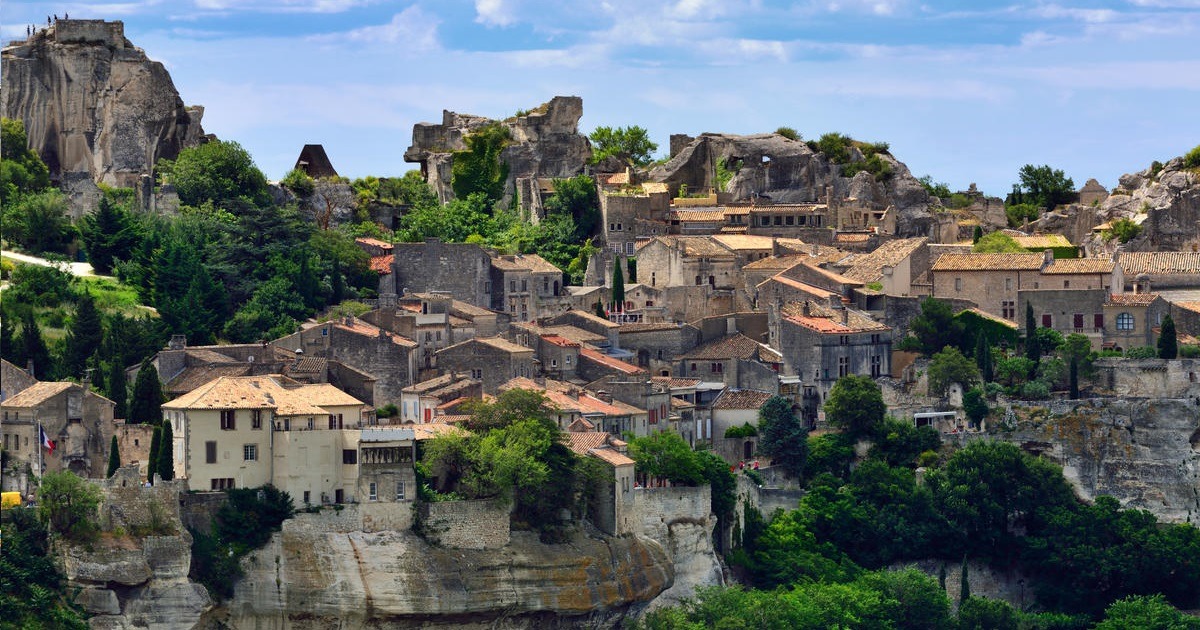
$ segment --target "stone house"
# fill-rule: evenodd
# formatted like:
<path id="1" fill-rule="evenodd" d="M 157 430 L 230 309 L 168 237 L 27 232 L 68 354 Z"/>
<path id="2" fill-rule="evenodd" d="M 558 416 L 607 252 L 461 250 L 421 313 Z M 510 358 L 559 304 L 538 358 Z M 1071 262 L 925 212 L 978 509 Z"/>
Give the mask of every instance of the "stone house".
<path id="1" fill-rule="evenodd" d="M 755 287 L 773 276 L 792 268 L 801 263 L 806 263 L 815 267 L 837 268 L 837 263 L 849 256 L 849 252 L 832 247 L 815 244 L 808 245 L 796 240 L 796 245 L 789 245 L 785 239 L 777 239 L 777 246 L 781 253 L 747 264 L 742 269 L 743 279 L 742 288 L 749 295 L 753 295 Z"/>
<path id="2" fill-rule="evenodd" d="M 730 429 L 743 426 L 747 423 L 757 427 L 759 410 L 773 394 L 767 392 L 752 390 L 726 390 L 712 403 L 712 436 L 711 443 L 715 452 L 731 464 L 735 464 L 753 459 L 757 446 L 757 437 L 725 438 L 726 432 Z"/>
<path id="3" fill-rule="evenodd" d="M 1108 190 L 1095 179 L 1091 177 L 1078 192 L 1079 203 L 1083 205 L 1097 205 L 1106 200 L 1109 195 Z"/>
<path id="4" fill-rule="evenodd" d="M 309 357 L 318 357 L 337 362 L 375 377 L 373 407 L 399 400 L 400 390 L 416 381 L 419 344 L 409 338 L 390 332 L 359 318 L 346 317 L 309 327 L 271 342 L 271 346 L 288 350 Z"/>
<path id="5" fill-rule="evenodd" d="M 468 374 L 472 379 L 481 381 L 483 392 L 487 394 L 494 394 L 502 384 L 515 377 L 533 377 L 537 372 L 535 366 L 534 351 L 530 348 L 520 345 L 499 337 L 479 337 L 444 348 L 436 353 L 440 369 Z"/>
<path id="6" fill-rule="evenodd" d="M 624 453 L 625 443 L 609 433 L 600 431 L 569 431 L 566 435 L 568 448 L 582 457 L 594 457 L 611 467 L 613 474 L 611 481 L 599 482 L 592 492 L 591 501 L 592 523 L 599 529 L 611 535 L 631 534 L 637 532 L 635 500 L 635 462 Z"/>
<path id="7" fill-rule="evenodd" d="M 416 360 L 419 376 L 413 379 L 429 376 L 437 367 L 434 359 L 436 351 L 470 337 L 463 334 L 462 326 L 456 327 L 456 319 L 450 312 L 453 300 L 447 295 L 435 294 L 416 294 L 410 293 L 397 299 L 394 307 L 384 307 L 362 314 L 362 320 L 417 343 Z"/>
<path id="8" fill-rule="evenodd" d="M 585 388 L 602 398 L 609 397 L 613 400 L 645 411 L 647 415 L 646 428 L 647 433 L 665 430 L 678 430 L 679 417 L 671 412 L 671 393 L 669 385 L 640 375 L 609 375 L 588 383 Z"/>
<path id="9" fill-rule="evenodd" d="M 750 207 L 747 223 L 747 233 L 755 235 L 782 236 L 810 239 L 820 238 L 820 232 L 829 233 L 828 228 L 832 226 L 829 206 L 825 204 L 809 203 L 783 204 L 754 205 Z"/>
<path id="10" fill-rule="evenodd" d="M 357 458 L 358 470 L 354 499 L 362 503 L 386 503 L 413 504 L 417 494 L 416 478 L 414 466 L 415 436 L 413 429 L 402 427 L 364 427 L 359 433 Z"/>
<path id="11" fill-rule="evenodd" d="M 91 391 L 86 385 L 69 382 L 38 382 L 0 402 L 1 424 L 5 451 L 10 454 L 12 469 L 20 463 L 29 464 L 38 476 L 50 471 L 71 471 L 83 477 L 103 477 L 107 471 L 107 463 L 113 427 L 114 402 Z M 38 427 L 55 444 L 52 450 L 43 448 Z"/>
<path id="12" fill-rule="evenodd" d="M 1081 290 L 1041 289 L 1037 290 L 1023 290 L 1018 292 L 1016 323 L 1021 327 L 1022 336 L 1029 333 L 1024 329 L 1026 305 L 1033 307 L 1035 322 L 1038 327 L 1049 328 L 1057 331 L 1064 336 L 1075 333 L 1087 335 L 1094 349 L 1099 350 L 1105 343 L 1108 320 L 1103 308 L 1110 294 L 1103 289 Z"/>
<path id="13" fill-rule="evenodd" d="M 439 409 L 448 403 L 464 399 L 482 399 L 482 383 L 477 379 L 471 379 L 465 373 L 452 372 L 426 380 L 402 389 L 399 403 L 400 421 L 404 423 L 428 423 L 438 421 Z"/>
<path id="14" fill-rule="evenodd" d="M 867 287 L 887 295 L 905 296 L 921 294 L 913 289 L 913 281 L 928 272 L 932 264 L 927 237 L 917 237 L 887 241 L 870 253 L 853 256 L 842 263 L 842 275 L 861 282 Z"/>
<path id="15" fill-rule="evenodd" d="M 1200 252 L 1117 252 L 1113 257 L 1124 272 L 1124 289 L 1138 293 L 1145 293 L 1167 289 L 1200 289 Z M 1113 293 L 1121 293 L 1114 285 Z"/>
<path id="16" fill-rule="evenodd" d="M 638 275 L 640 281 L 654 287 L 706 286 L 719 290 L 731 290 L 735 288 L 741 266 L 737 255 L 709 237 L 679 236 L 655 237 L 638 252 Z"/>
<path id="17" fill-rule="evenodd" d="M 291 494 L 299 504 L 355 502 L 365 498 L 357 495 L 359 438 L 364 404 L 329 384 L 297 385 L 278 375 L 239 377 L 221 377 L 163 405 L 164 420 L 173 423 L 176 478 L 187 478 L 190 487 L 197 490 L 257 487 L 268 483 Z"/>
<path id="18" fill-rule="evenodd" d="M 591 392 L 581 387 L 552 379 L 534 379 L 519 377 L 510 380 L 500 386 L 499 390 L 521 389 L 539 392 L 546 397 L 548 407 L 555 415 L 559 428 L 568 431 L 585 425 L 586 430 L 598 429 L 619 435 L 629 432 L 637 436 L 646 436 L 650 428 L 648 421 L 648 411 L 614 399 L 608 392 Z"/>
<path id="19" fill-rule="evenodd" d="M 445 243 L 437 239 L 427 239 L 422 243 L 398 243 L 394 245 L 392 274 L 393 293 L 401 295 L 411 292 L 423 293 L 444 292 L 453 298 L 478 307 L 491 308 L 493 303 L 492 268 L 492 258 L 486 249 L 474 244 Z"/>
<path id="20" fill-rule="evenodd" d="M 577 368 L 577 375 L 586 381 L 593 381 L 611 375 L 617 375 L 629 377 L 646 375 L 646 370 L 616 357 L 603 353 L 593 347 L 583 346 L 579 350 L 579 360 Z"/>
<path id="21" fill-rule="evenodd" d="M 1055 259 L 1048 249 L 1044 254 L 974 254 L 944 253 L 931 267 L 933 297 L 971 300 L 985 312 L 1015 321 L 1024 315 L 1017 310 L 1017 292 L 1022 290 L 1055 289 L 1065 290 L 1098 289 L 1109 292 L 1118 291 L 1124 284 L 1122 266 L 1109 260 L 1095 259 Z"/>
<path id="22" fill-rule="evenodd" d="M 706 343 L 688 351 L 678 358 L 677 374 L 684 377 L 700 379 L 707 382 L 721 382 L 732 388 L 743 388 L 760 387 L 774 392 L 778 390 L 777 378 L 784 362 L 782 357 L 776 350 L 741 333 L 735 333 Z"/>
<path id="23" fill-rule="evenodd" d="M 639 227 L 644 220 L 663 222 L 670 206 L 669 193 L 665 184 L 647 183 L 641 185 L 631 184 L 629 174 L 619 174 L 614 177 L 609 177 L 600 192 L 601 228 L 603 242 L 606 248 L 614 252 L 628 256 L 635 255 L 637 238 L 644 235 Z"/>
<path id="24" fill-rule="evenodd" d="M 586 342 L 608 353 L 619 349 L 619 332 L 620 325 L 586 310 L 572 309 L 554 316 L 542 323 L 549 330 L 559 326 L 568 326 L 585 331 L 599 337 L 603 337 L 603 340 L 591 341 Z M 575 341 L 582 341 L 567 334 L 559 332 Z"/>
<path id="25" fill-rule="evenodd" d="M 648 369 L 650 373 L 662 376 L 670 376 L 676 365 L 676 358 L 699 344 L 699 330 L 692 324 L 663 322 L 657 323 L 644 323 L 625 324 L 619 327 L 619 332 L 621 347 L 636 354 L 635 365 Z"/>
<path id="26" fill-rule="evenodd" d="M 581 344 L 556 334 L 543 334 L 536 337 L 536 355 L 541 364 L 542 373 L 548 377 L 561 381 L 573 380 L 577 378 L 577 371 L 580 366 L 581 352 Z"/>
<path id="27" fill-rule="evenodd" d="M 786 373 L 799 375 L 803 381 L 802 405 L 807 419 L 813 420 L 833 385 L 842 376 L 854 374 L 878 378 L 890 374 L 892 329 L 872 319 L 863 312 L 843 306 L 835 307 L 814 302 L 798 302 L 768 309 L 771 325 L 770 340 L 772 347 L 778 348 L 784 360 Z"/>
<path id="28" fill-rule="evenodd" d="M 1163 319 L 1170 311 L 1170 305 L 1158 295 L 1153 293 L 1138 293 L 1136 294 L 1109 294 L 1103 304 L 1104 323 L 1106 324 L 1103 344 L 1105 348 L 1124 350 L 1137 347 L 1155 346 Z"/>
<path id="29" fill-rule="evenodd" d="M 563 274 L 561 270 L 536 254 L 491 256 L 490 287 L 492 292 L 490 308 L 505 313 L 514 321 L 526 321 L 559 313 L 569 308 L 569 294 L 562 290 Z"/>
<path id="30" fill-rule="evenodd" d="M 5 360 L 0 359 L 0 402 L 8 399 L 25 389 L 32 386 L 38 382 L 29 372 Z"/>
<path id="31" fill-rule="evenodd" d="M 121 466 L 137 465 L 142 474 L 141 478 L 145 479 L 148 472 L 148 458 L 153 435 L 154 426 L 149 424 L 128 424 L 122 419 L 115 419 L 113 431 L 118 440 L 118 447 L 121 457 Z"/>

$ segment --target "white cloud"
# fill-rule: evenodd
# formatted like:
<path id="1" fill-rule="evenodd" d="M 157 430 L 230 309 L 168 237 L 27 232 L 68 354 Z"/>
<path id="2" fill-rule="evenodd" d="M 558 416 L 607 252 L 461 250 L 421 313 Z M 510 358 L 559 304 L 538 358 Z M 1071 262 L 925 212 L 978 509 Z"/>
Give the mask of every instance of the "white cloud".
<path id="1" fill-rule="evenodd" d="M 1089 23 L 1105 23 L 1115 21 L 1119 16 L 1118 12 L 1108 9 L 1088 9 L 1065 7 L 1055 4 L 1037 6 L 1030 11 L 1034 16 L 1045 19 L 1069 19 Z"/>
<path id="2" fill-rule="evenodd" d="M 821 5 L 827 12 L 863 12 L 881 16 L 893 15 L 907 4 L 907 0 L 829 0 Z"/>
<path id="3" fill-rule="evenodd" d="M 475 21 L 490 27 L 492 26 L 507 27 L 515 22 L 514 8 L 506 3 L 504 0 L 475 0 L 476 17 Z"/>
<path id="4" fill-rule="evenodd" d="M 342 39 L 366 43 L 403 44 L 406 49 L 416 52 L 439 50 L 437 31 L 440 21 L 437 17 L 424 11 L 420 7 L 413 5 L 394 15 L 391 21 L 386 24 L 363 27 L 340 35 L 319 36 L 320 41 L 332 42 Z"/>
<path id="5" fill-rule="evenodd" d="M 271 13 L 340 13 L 367 3 L 367 0 L 276 0 L 272 2 L 265 2 L 261 0 L 193 0 L 195 7 L 204 11 L 247 11 Z"/>
<path id="6" fill-rule="evenodd" d="M 1137 6 L 1155 8 L 1171 8 L 1189 9 L 1200 8 L 1200 0 L 1131 0 L 1131 3 Z"/>

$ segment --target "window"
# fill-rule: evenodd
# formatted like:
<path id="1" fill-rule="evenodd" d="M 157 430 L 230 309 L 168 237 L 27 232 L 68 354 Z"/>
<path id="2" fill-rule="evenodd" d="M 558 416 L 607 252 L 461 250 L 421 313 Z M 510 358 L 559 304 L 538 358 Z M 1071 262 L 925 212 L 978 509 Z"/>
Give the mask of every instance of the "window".
<path id="1" fill-rule="evenodd" d="M 248 444 L 243 446 L 243 457 L 244 461 L 258 461 L 258 449 L 256 444 Z"/>
<path id="2" fill-rule="evenodd" d="M 521 291 L 523 292 L 527 292 L 528 290 L 528 281 L 522 278 L 521 283 Z"/>
<path id="3" fill-rule="evenodd" d="M 352 464 L 357 464 L 357 450 L 353 449 L 343 449 L 343 464 L 354 465 Z"/>
<path id="4" fill-rule="evenodd" d="M 311 492 L 307 490 L 303 492 L 303 501 L 306 505 L 310 503 L 311 496 Z"/>
<path id="5" fill-rule="evenodd" d="M 1135 327 L 1135 323 L 1134 316 L 1126 311 L 1117 315 L 1116 320 L 1116 329 L 1119 331 L 1133 331 Z"/>
<path id="6" fill-rule="evenodd" d="M 1002 310 L 1002 316 L 1007 319 L 1014 319 L 1016 310 L 1015 305 L 1015 301 L 1007 300 L 1001 302 Z"/>
<path id="7" fill-rule="evenodd" d="M 1005 278 L 1005 290 L 1007 291 L 1011 291 L 1012 289 L 1012 279 L 1010 278 Z"/>
<path id="8" fill-rule="evenodd" d="M 697 369 L 697 364 L 692 362 L 690 367 L 692 372 L 695 372 Z"/>
<path id="9" fill-rule="evenodd" d="M 473 368 L 470 373 L 472 379 L 478 380 L 482 379 L 482 369 L 478 368 Z"/>
<path id="10" fill-rule="evenodd" d="M 568 355 L 564 357 L 564 364 L 568 366 L 572 364 L 572 356 Z"/>
<path id="11" fill-rule="evenodd" d="M 514 280 L 510 280 L 510 286 L 509 291 L 512 292 L 516 292 L 516 281 Z"/>
<path id="12" fill-rule="evenodd" d="M 377 486 L 376 482 L 370 482 L 368 488 L 368 499 L 371 501 L 378 501 Z"/>
<path id="13" fill-rule="evenodd" d="M 406 489 L 404 480 L 397 482 L 396 497 L 396 501 L 401 501 L 406 500 Z"/>
<path id="14" fill-rule="evenodd" d="M 881 342 L 881 335 L 879 334 L 872 334 L 871 337 L 871 343 L 873 344 L 877 344 Z"/>
<path id="15" fill-rule="evenodd" d="M 435 332 L 435 340 L 440 342 L 442 339 L 442 333 L 440 330 Z"/>
<path id="16" fill-rule="evenodd" d="M 235 410 L 222 410 L 220 413 L 220 426 L 222 430 L 235 430 L 236 426 L 235 417 Z"/>
<path id="17" fill-rule="evenodd" d="M 882 362 L 880 356 L 876 355 L 871 357 L 870 361 L 871 369 L 871 377 L 877 377 L 881 376 L 882 372 Z"/>
<path id="18" fill-rule="evenodd" d="M 762 226 L 768 226 L 769 224 L 769 217 L 767 216 L 762 216 L 760 221 Z"/>
<path id="19" fill-rule="evenodd" d="M 723 362 L 715 362 L 711 364 L 710 369 L 712 373 L 723 373 Z"/>
<path id="20" fill-rule="evenodd" d="M 205 462 L 208 464 L 213 464 L 217 463 L 217 441 L 207 441 L 205 444 Z"/>
<path id="21" fill-rule="evenodd" d="M 262 409 L 256 409 L 252 411 L 252 430 L 262 430 Z"/>
<path id="22" fill-rule="evenodd" d="M 782 216 L 778 215 L 774 216 L 774 225 L 778 226 L 783 224 L 782 223 Z"/>
<path id="23" fill-rule="evenodd" d="M 548 277 L 543 277 L 543 293 L 549 292 L 549 281 Z"/>
<path id="24" fill-rule="evenodd" d="M 656 285 L 656 272 L 652 272 L 651 277 L 651 283 L 652 287 Z"/>
<path id="25" fill-rule="evenodd" d="M 1070 288 L 1070 281 L 1068 280 L 1064 280 L 1064 283 L 1063 288 L 1065 289 Z"/>
<path id="26" fill-rule="evenodd" d="M 609 230 L 612 231 L 616 231 L 616 224 L 610 222 L 609 226 Z"/>
<path id="27" fill-rule="evenodd" d="M 552 368 L 556 368 L 558 367 L 558 363 L 557 359 L 551 359 L 551 366 Z"/>
<path id="28" fill-rule="evenodd" d="M 217 491 L 222 490 L 231 489 L 235 487 L 233 478 L 215 478 L 210 481 L 211 490 Z"/>
<path id="29" fill-rule="evenodd" d="M 658 409 L 650 409 L 648 413 L 649 424 L 657 424 L 658 420 Z"/>
<path id="30" fill-rule="evenodd" d="M 839 378 L 842 377 L 847 376 L 849 372 L 849 357 L 839 357 L 838 361 L 839 369 Z"/>
<path id="31" fill-rule="evenodd" d="M 1041 322 L 1041 326 L 1047 328 L 1052 328 L 1052 324 L 1053 320 L 1052 318 L 1052 314 L 1048 313 L 1042 314 Z"/>
<path id="32" fill-rule="evenodd" d="M 623 229 L 623 224 L 618 222 L 616 225 L 616 231 L 622 231 Z"/>
<path id="33" fill-rule="evenodd" d="M 957 292 L 962 290 L 962 279 L 956 277 L 954 281 L 954 290 Z"/>
<path id="34" fill-rule="evenodd" d="M 840 336 L 839 337 L 839 344 L 842 345 L 848 345 L 849 343 L 849 339 L 850 339 L 848 335 L 842 335 Z"/>
<path id="35" fill-rule="evenodd" d="M 491 282 L 489 281 L 485 281 L 484 284 L 484 292 L 487 293 L 491 293 L 492 288 L 491 286 Z"/>
<path id="36" fill-rule="evenodd" d="M 1073 316 L 1073 328 L 1079 330 L 1084 327 L 1084 314 L 1080 313 L 1074 313 Z"/>
<path id="37" fill-rule="evenodd" d="M 785 221 L 786 225 L 790 225 L 788 226 L 794 225 L 794 216 L 787 216 Z"/>
<path id="38" fill-rule="evenodd" d="M 1094 328 L 1099 329 L 1104 329 L 1104 315 L 1101 313 L 1095 313 L 1094 316 Z"/>
<path id="39" fill-rule="evenodd" d="M 308 430 L 312 430 L 315 428 L 314 419 L 313 417 L 308 417 L 307 420 L 307 428 Z"/>
<path id="40" fill-rule="evenodd" d="M 697 285 L 701 285 L 702 283 L 702 276 L 698 275 L 696 276 L 695 277 L 695 284 Z"/>

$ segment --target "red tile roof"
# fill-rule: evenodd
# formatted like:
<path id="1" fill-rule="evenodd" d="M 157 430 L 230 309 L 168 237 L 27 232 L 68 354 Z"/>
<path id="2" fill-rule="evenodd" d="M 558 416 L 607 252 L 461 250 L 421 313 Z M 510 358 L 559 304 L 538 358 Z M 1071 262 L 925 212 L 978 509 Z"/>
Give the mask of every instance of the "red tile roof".
<path id="1" fill-rule="evenodd" d="M 842 323 L 842 309 L 833 309 L 817 303 L 808 303 L 808 314 L 804 315 L 804 303 L 794 302 L 784 306 L 781 311 L 786 320 L 821 333 L 834 334 L 842 334 L 864 332 L 887 331 L 891 330 L 887 325 L 877 322 L 861 312 L 853 309 L 845 309 L 846 323 Z"/>
<path id="2" fill-rule="evenodd" d="M 642 369 L 629 363 L 601 353 L 591 348 L 583 347 L 580 351 L 580 356 L 626 374 L 636 374 L 646 372 Z"/>
<path id="3" fill-rule="evenodd" d="M 588 451 L 588 454 L 596 457 L 614 466 L 627 466 L 634 465 L 637 463 L 627 456 L 611 448 L 598 448 Z"/>
<path id="4" fill-rule="evenodd" d="M 394 248 L 393 244 L 388 242 L 373 238 L 367 237 L 360 237 L 355 239 L 356 243 L 380 248 L 386 251 L 390 251 Z"/>
<path id="5" fill-rule="evenodd" d="M 579 343 L 556 334 L 541 334 L 541 339 L 556 346 L 563 347 L 580 347 Z"/>
<path id="6" fill-rule="evenodd" d="M 1148 306 L 1159 297 L 1156 293 L 1140 293 L 1138 294 L 1111 294 L 1106 302 L 1106 305 L 1121 306 Z"/>
<path id="7" fill-rule="evenodd" d="M 759 409 L 773 395 L 766 392 L 752 390 L 726 390 L 713 404 L 712 409 Z"/>
<path id="8" fill-rule="evenodd" d="M 334 325 L 335 328 L 360 335 L 370 337 L 380 337 L 381 329 L 360 319 L 352 318 L 349 324 L 345 323 L 344 320 L 338 320 Z M 405 347 L 414 348 L 418 346 L 417 343 L 402 336 L 394 333 L 386 332 L 385 335 L 395 344 Z"/>

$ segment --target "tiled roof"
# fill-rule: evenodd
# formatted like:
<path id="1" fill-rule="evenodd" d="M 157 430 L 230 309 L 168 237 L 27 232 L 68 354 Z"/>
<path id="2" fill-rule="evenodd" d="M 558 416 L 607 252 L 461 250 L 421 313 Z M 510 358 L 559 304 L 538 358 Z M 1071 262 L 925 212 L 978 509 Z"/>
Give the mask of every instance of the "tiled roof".
<path id="1" fill-rule="evenodd" d="M 473 341 L 487 345 L 500 350 L 512 353 L 532 353 L 533 350 L 512 342 L 500 337 L 476 337 Z"/>
<path id="2" fill-rule="evenodd" d="M 572 325 L 553 325 L 549 326 L 540 327 L 539 334 L 549 334 L 559 336 L 576 343 L 594 343 L 607 341 L 607 336 L 582 329 Z"/>
<path id="3" fill-rule="evenodd" d="M 597 431 L 590 431 L 588 432 L 567 432 L 565 435 L 566 442 L 569 448 L 574 452 L 581 455 L 585 454 L 590 450 L 598 448 L 607 444 L 609 433 Z"/>
<path id="4" fill-rule="evenodd" d="M 671 322 L 658 322 L 656 323 L 634 323 L 622 324 L 619 331 L 621 334 L 645 332 L 671 330 L 677 330 L 681 327 L 679 325 Z"/>
<path id="5" fill-rule="evenodd" d="M 371 257 L 369 263 L 370 269 L 381 275 L 386 275 L 392 273 L 392 269 L 394 261 L 394 255 L 390 254 L 387 255 Z"/>
<path id="6" fill-rule="evenodd" d="M 1139 293 L 1137 294 L 1110 294 L 1106 301 L 1106 305 L 1121 306 L 1148 306 L 1159 297 L 1156 293 Z"/>
<path id="7" fill-rule="evenodd" d="M 280 415 L 327 414 L 322 407 L 333 406 L 362 406 L 362 402 L 329 384 L 316 384 L 284 387 L 281 375 L 266 375 L 262 376 L 222 377 L 162 405 L 163 409 L 273 409 Z"/>
<path id="8" fill-rule="evenodd" d="M 835 242 L 848 243 L 866 242 L 870 239 L 871 235 L 866 233 L 838 233 L 835 238 Z"/>
<path id="9" fill-rule="evenodd" d="M 30 408 L 35 407 L 64 392 L 76 384 L 68 382 L 39 382 L 0 403 L 0 406 L 8 408 Z"/>
<path id="10" fill-rule="evenodd" d="M 759 409 L 773 395 L 766 392 L 752 390 L 726 390 L 712 405 L 712 409 Z"/>
<path id="11" fill-rule="evenodd" d="M 710 237 L 715 241 L 732 251 L 773 249 L 774 244 L 774 239 L 768 236 L 723 234 L 720 234 Z"/>
<path id="12" fill-rule="evenodd" d="M 203 363 L 215 364 L 230 363 L 241 363 L 237 359 L 226 354 L 204 347 L 185 348 L 188 363 L 193 364 L 198 362 Z"/>
<path id="13" fill-rule="evenodd" d="M 586 310 L 572 309 L 565 312 L 563 315 L 569 314 L 576 317 L 579 317 L 587 321 L 594 323 L 607 329 L 618 328 L 619 325 L 605 318 L 595 315 L 595 313 Z"/>
<path id="14" fill-rule="evenodd" d="M 170 393 L 180 394 L 189 392 L 198 387 L 223 376 L 244 376 L 249 374 L 251 370 L 251 365 L 247 364 L 222 365 L 187 367 L 165 384 L 164 390 Z"/>
<path id="15" fill-rule="evenodd" d="M 1039 250 L 1073 246 L 1071 242 L 1062 234 L 1042 234 L 1044 235 L 1020 236 L 1013 236 L 1013 240 L 1023 248 L 1033 250 Z"/>
<path id="16" fill-rule="evenodd" d="M 407 425 L 403 428 L 411 428 L 414 433 L 414 440 L 419 441 L 432 439 L 444 435 L 465 435 L 466 431 L 454 425 L 444 422 L 433 422 L 429 423 Z M 446 418 L 450 416 L 443 416 L 440 418 Z"/>
<path id="17" fill-rule="evenodd" d="M 610 368 L 626 374 L 634 374 L 643 373 L 644 370 L 634 365 L 607 355 L 588 347 L 583 347 L 580 351 L 580 356 Z"/>
<path id="18" fill-rule="evenodd" d="M 579 433 L 594 431 L 595 427 L 595 424 L 582 417 L 579 417 L 570 423 L 566 429 L 568 432 Z"/>
<path id="19" fill-rule="evenodd" d="M 686 256 L 717 257 L 731 257 L 732 253 L 714 241 L 708 236 L 660 236 L 654 238 L 651 242 L 660 242 L 668 247 L 681 249 Z"/>
<path id="20" fill-rule="evenodd" d="M 701 379 L 673 377 L 660 377 L 651 377 L 651 380 L 655 382 L 665 384 L 670 388 L 694 388 L 702 382 Z"/>
<path id="21" fill-rule="evenodd" d="M 457 385 L 471 385 L 477 382 L 463 374 L 448 373 L 440 376 L 425 380 L 415 384 L 403 388 L 401 393 L 406 393 L 422 395 L 437 395 L 435 393 Z"/>
<path id="22" fill-rule="evenodd" d="M 730 359 L 734 358 L 746 360 L 755 359 L 768 363 L 782 363 L 782 358 L 777 352 L 750 338 L 740 333 L 736 333 L 699 346 L 679 357 L 682 360 L 709 360 Z"/>
<path id="23" fill-rule="evenodd" d="M 853 286 L 864 286 L 864 281 L 831 271 L 822 268 L 814 265 L 810 262 L 802 262 L 784 271 L 782 275 L 794 278 L 802 272 L 821 276 L 834 283 L 839 284 Z"/>
<path id="24" fill-rule="evenodd" d="M 808 304 L 809 314 L 804 315 L 804 304 L 799 302 L 793 302 L 784 306 L 780 311 L 786 320 L 822 333 L 835 334 L 841 334 L 862 332 L 889 331 L 889 327 L 872 319 L 863 313 L 854 309 L 844 308 L 847 319 L 846 324 L 842 323 L 842 309 L 833 309 L 818 303 L 812 302 Z"/>
<path id="25" fill-rule="evenodd" d="M 1180 308 L 1198 313 L 1200 313 L 1200 301 L 1185 301 L 1183 302 L 1174 302 L 1173 305 Z"/>
<path id="26" fill-rule="evenodd" d="M 1161 275 L 1189 275 L 1200 274 L 1200 252 L 1122 252 L 1117 259 L 1127 277 L 1134 277 L 1140 274 Z"/>
<path id="27" fill-rule="evenodd" d="M 855 257 L 851 262 L 851 266 L 843 275 L 865 282 L 874 282 L 880 279 L 884 267 L 896 265 L 909 256 L 929 240 L 925 237 L 912 238 L 887 241 L 870 253 Z"/>
<path id="28" fill-rule="evenodd" d="M 1014 322 L 981 310 L 975 307 L 966 309 L 966 312 L 969 312 L 979 317 L 995 323 L 1003 325 L 1014 330 L 1018 328 L 1017 324 Z"/>
<path id="29" fill-rule="evenodd" d="M 675 221 L 684 222 L 714 222 L 723 223 L 725 220 L 725 213 L 719 209 L 709 209 L 707 210 L 674 210 L 670 211 L 670 218 Z"/>
<path id="30" fill-rule="evenodd" d="M 687 409 L 694 408 L 695 404 L 690 402 L 685 399 L 676 396 L 672 396 L 670 402 L 672 409 Z"/>
<path id="31" fill-rule="evenodd" d="M 380 248 L 386 251 L 389 251 L 393 249 L 393 244 L 388 242 L 373 238 L 367 237 L 360 237 L 355 239 L 356 243 Z"/>
<path id="32" fill-rule="evenodd" d="M 541 339 L 556 346 L 563 347 L 580 347 L 579 343 L 568 339 L 562 336 L 555 334 L 541 334 Z"/>
<path id="33" fill-rule="evenodd" d="M 966 254 L 946 253 L 939 257 L 932 267 L 932 271 L 999 271 L 1036 270 L 1041 269 L 1044 262 L 1043 254 L 1033 253 L 970 253 Z"/>
<path id="34" fill-rule="evenodd" d="M 498 256 L 491 259 L 492 265 L 497 268 L 508 271 L 515 271 L 526 270 L 539 273 L 561 273 L 561 270 L 537 254 L 519 254 L 512 256 Z"/>
<path id="35" fill-rule="evenodd" d="M 590 450 L 587 454 L 598 458 L 608 463 L 613 466 L 625 466 L 634 465 L 637 463 L 627 456 L 611 448 L 599 448 Z"/>
<path id="36" fill-rule="evenodd" d="M 827 299 L 838 294 L 819 287 L 802 282 L 786 276 L 781 272 L 764 281 L 757 286 L 761 287 L 772 282 L 776 282 L 792 288 L 800 290 L 821 299 Z"/>
<path id="37" fill-rule="evenodd" d="M 1108 259 L 1090 258 L 1081 258 L 1077 259 L 1058 259 L 1044 269 L 1043 273 L 1049 275 L 1082 274 L 1097 274 L 1112 273 L 1114 266 L 1114 262 Z"/>
<path id="38" fill-rule="evenodd" d="M 349 325 L 343 320 L 337 320 L 334 324 L 335 328 L 360 335 L 370 337 L 380 337 L 382 329 L 369 323 L 357 318 L 351 318 Z M 410 348 L 415 348 L 419 345 L 415 342 L 395 333 L 385 333 L 389 340 L 398 345 Z"/>

